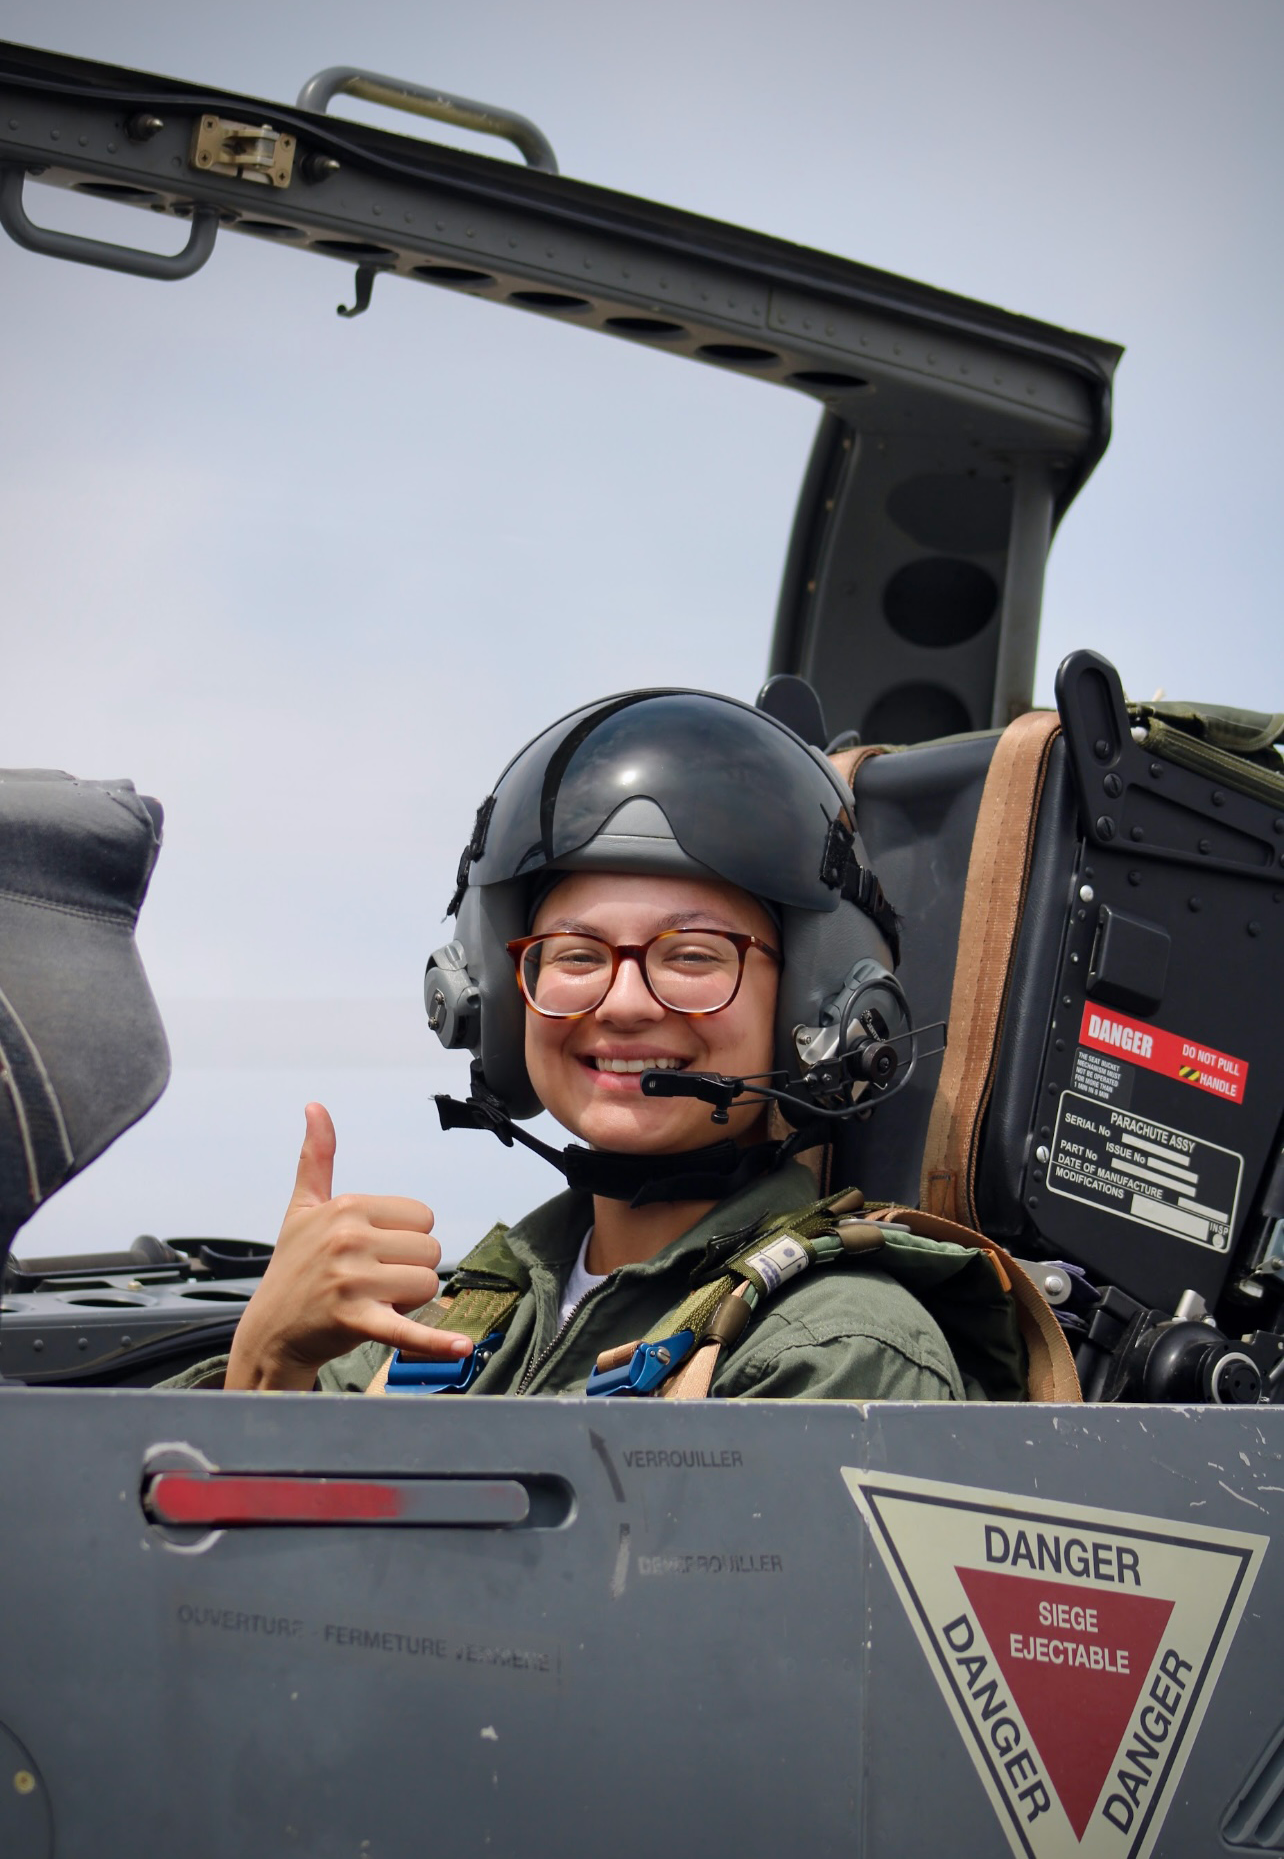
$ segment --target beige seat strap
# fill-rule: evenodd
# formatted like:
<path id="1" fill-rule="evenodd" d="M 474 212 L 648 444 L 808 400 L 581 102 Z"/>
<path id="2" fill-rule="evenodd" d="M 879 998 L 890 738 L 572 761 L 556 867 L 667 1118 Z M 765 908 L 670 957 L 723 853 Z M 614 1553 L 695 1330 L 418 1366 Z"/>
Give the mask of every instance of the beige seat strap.
<path id="1" fill-rule="evenodd" d="M 828 758 L 836 771 L 849 787 L 854 789 L 856 775 L 866 760 L 890 752 L 888 746 L 879 744 L 863 744 L 848 749 L 840 750 Z"/>
<path id="2" fill-rule="evenodd" d="M 366 1395 L 382 1395 L 386 1393 L 386 1387 L 392 1359 L 392 1352 L 389 1356 L 385 1359 L 364 1391 Z"/>
<path id="3" fill-rule="evenodd" d="M 1082 1394 L 1073 1354 L 1052 1308 L 1030 1275 L 1006 1250 L 982 1234 L 946 1218 L 923 1211 L 894 1206 L 879 1210 L 870 1218 L 903 1225 L 923 1237 L 985 1251 L 1005 1288 L 1011 1291 L 1027 1353 L 1028 1399 L 1039 1402 L 1082 1402 Z"/>
<path id="4" fill-rule="evenodd" d="M 714 1334 L 699 1345 L 683 1365 L 667 1379 L 662 1388 L 662 1397 L 666 1399 L 685 1400 L 700 1400 L 708 1397 L 713 1377 L 725 1339 L 722 1334 Z M 742 1282 L 729 1295 L 734 1298 L 744 1299 L 746 1285 Z"/>
<path id="5" fill-rule="evenodd" d="M 986 779 L 971 850 L 949 1013 L 948 1043 L 932 1109 L 924 1155 L 920 1193 L 922 1205 L 929 1213 L 965 1223 L 976 1223 L 975 1182 L 979 1128 L 992 1091 L 1013 956 L 1024 905 L 1039 804 L 1051 752 L 1060 724 L 1056 712 L 1030 712 L 1014 721 L 1001 735 Z"/>

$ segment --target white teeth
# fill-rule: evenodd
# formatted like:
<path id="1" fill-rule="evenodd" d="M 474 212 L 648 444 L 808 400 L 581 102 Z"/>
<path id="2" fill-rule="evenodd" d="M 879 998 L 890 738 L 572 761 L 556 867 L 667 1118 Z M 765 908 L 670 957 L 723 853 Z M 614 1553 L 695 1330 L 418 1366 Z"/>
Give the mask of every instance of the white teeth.
<path id="1" fill-rule="evenodd" d="M 619 1073 L 638 1073 L 653 1069 L 660 1070 L 679 1069 L 685 1062 L 675 1058 L 614 1059 L 599 1057 L 593 1061 L 598 1070 Z"/>

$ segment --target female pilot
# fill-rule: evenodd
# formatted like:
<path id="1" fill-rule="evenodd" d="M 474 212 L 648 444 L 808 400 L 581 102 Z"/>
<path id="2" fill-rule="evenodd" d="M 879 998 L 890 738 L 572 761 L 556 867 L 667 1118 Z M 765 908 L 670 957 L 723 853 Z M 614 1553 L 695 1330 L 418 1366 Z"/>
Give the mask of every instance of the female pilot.
<path id="1" fill-rule="evenodd" d="M 272 1260 L 239 1325 L 229 1356 L 198 1365 L 169 1386 L 373 1392 L 396 1387 L 460 1386 L 478 1394 L 580 1394 L 614 1364 L 633 1362 L 643 1338 L 698 1345 L 700 1291 L 729 1270 L 743 1308 L 709 1357 L 713 1396 L 942 1400 L 1024 1392 L 1015 1317 L 999 1283 L 980 1256 L 914 1239 L 889 1252 L 838 1256 L 826 1269 L 810 1269 L 796 1230 L 834 1232 L 835 1220 L 795 1151 L 818 1136 L 801 1083 L 818 1030 L 847 1027 L 855 1007 L 907 1031 L 903 999 L 891 975 L 897 928 L 855 835 L 851 795 L 827 761 L 772 717 L 725 697 L 682 691 L 636 692 L 581 708 L 541 733 L 508 766 L 480 810 L 452 904 L 458 939 L 430 958 L 425 988 L 430 1024 L 446 1044 L 473 1049 L 473 1092 L 466 1107 L 442 1100 L 443 1126 L 471 1123 L 535 1147 L 567 1175 L 569 1187 L 513 1226 L 493 1228 L 438 1298 L 440 1251 L 427 1205 L 391 1195 L 330 1195 L 335 1133 L 324 1107 L 310 1104 L 295 1186 Z M 960 1351 L 967 1375 L 920 1297 L 967 1280 L 963 1303 L 984 1339 Z M 707 1099 L 667 1093 L 664 1076 L 686 1072 L 752 1081 L 713 1121 Z M 545 1107 L 579 1142 L 551 1151 L 516 1126 Z M 753 1081 L 786 1088 L 792 1137 L 776 1141 Z M 753 1248 L 794 1232 L 771 1266 Z"/>

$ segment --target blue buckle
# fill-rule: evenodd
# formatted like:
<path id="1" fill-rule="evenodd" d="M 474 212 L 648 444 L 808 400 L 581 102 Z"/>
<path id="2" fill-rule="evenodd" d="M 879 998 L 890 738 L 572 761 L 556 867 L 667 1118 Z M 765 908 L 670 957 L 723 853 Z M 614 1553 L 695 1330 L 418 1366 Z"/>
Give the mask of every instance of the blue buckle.
<path id="1" fill-rule="evenodd" d="M 658 1342 L 639 1344 L 628 1362 L 616 1368 L 604 1372 L 594 1368 L 585 1391 L 590 1396 L 650 1394 L 691 1351 L 695 1341 L 694 1332 L 683 1330 Z"/>
<path id="2" fill-rule="evenodd" d="M 503 1341 L 503 1332 L 490 1332 L 466 1357 L 445 1361 L 414 1361 L 404 1359 L 401 1351 L 397 1350 L 391 1359 L 387 1381 L 388 1389 L 405 1392 L 425 1393 L 436 1392 L 462 1392 L 468 1389 Z"/>

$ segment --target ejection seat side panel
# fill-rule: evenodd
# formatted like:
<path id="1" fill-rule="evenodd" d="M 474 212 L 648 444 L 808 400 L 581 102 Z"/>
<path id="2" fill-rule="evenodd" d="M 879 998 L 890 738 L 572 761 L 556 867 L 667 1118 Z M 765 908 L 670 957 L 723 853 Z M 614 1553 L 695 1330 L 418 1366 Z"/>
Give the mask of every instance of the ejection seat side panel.
<path id="1" fill-rule="evenodd" d="M 902 923 L 902 961 L 898 972 L 922 1035 L 922 1055 L 909 1085 L 867 1122 L 858 1119 L 844 1126 L 836 1144 L 837 1181 L 860 1186 L 868 1197 L 914 1205 L 918 1204 L 921 1162 L 945 1036 L 940 1025 L 948 1020 L 956 950 L 972 840 L 986 775 L 999 737 L 995 732 L 926 745 L 866 759 L 856 775 L 855 790 L 859 827 L 872 865 Z"/>
<path id="2" fill-rule="evenodd" d="M 988 1772 L 979 1689 L 1000 1663 L 1004 1705 L 1050 1804 L 1066 1772 L 1030 1697 L 1015 1711 L 1011 1633 L 1056 1693 L 1059 1745 L 1092 1744 L 1100 1683 L 1072 1695 L 1036 1665 L 1037 1606 L 1066 1602 L 1118 1613 L 1118 1597 L 1180 1628 L 1173 1654 L 1205 1674 L 1208 1709 L 1200 1726 L 1192 1685 L 1179 1695 L 1185 1776 L 1146 1785 L 1163 1809 L 1155 1859 L 1215 1850 L 1220 1816 L 1284 1715 L 1277 1678 L 1284 1652 L 1284 1551 L 1263 1541 L 1280 1513 L 1284 1419 L 1274 1411 L 558 1400 L 345 1399 L 33 1391 L 5 1394 L 0 1565 L 20 1572 L 21 1606 L 9 1609 L 0 1675 L 0 1722 L 33 1756 L 57 1826 L 59 1859 L 93 1859 L 114 1842 L 167 1851 L 199 1829 L 202 1859 L 297 1848 L 317 1859 L 402 1850 L 430 1824 L 453 1853 L 602 1850 L 649 1859 L 659 1843 L 896 1859 L 911 1851 L 1003 1852 L 1017 1791 Z M 145 1517 L 140 1497 L 147 1454 L 166 1441 L 239 1474 L 564 1481 L 572 1499 L 541 1527 L 249 1526 L 182 1542 Z M 1242 1624 L 1200 1600 L 1228 1568 L 1256 1575 Z M 1023 1566 L 1017 1528 L 1067 1560 L 1057 1571 Z M 1161 1682 L 1166 1640 L 1138 1650 L 1137 1687 Z M 750 1759 L 751 1783 L 721 1786 L 730 1746 Z M 959 1666 L 968 1634 L 986 1637 L 986 1665 Z M 1103 1791 L 1113 1751 L 1096 1754 Z"/>

